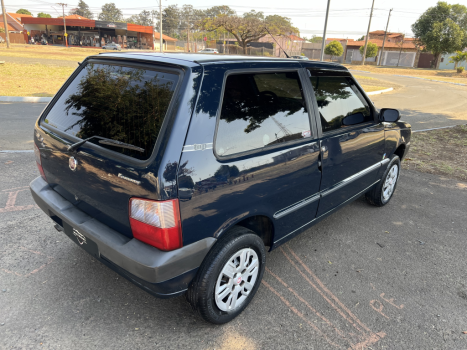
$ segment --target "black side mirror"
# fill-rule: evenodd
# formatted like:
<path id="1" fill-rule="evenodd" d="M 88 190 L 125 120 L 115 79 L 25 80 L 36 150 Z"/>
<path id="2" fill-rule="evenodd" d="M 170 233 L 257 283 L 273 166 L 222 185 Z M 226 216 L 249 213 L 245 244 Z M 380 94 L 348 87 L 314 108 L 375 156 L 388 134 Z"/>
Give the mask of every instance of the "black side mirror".
<path id="1" fill-rule="evenodd" d="M 385 122 L 395 122 L 399 120 L 400 118 L 400 114 L 398 110 L 394 109 L 386 108 L 384 108 L 380 110 L 379 119 L 380 121 Z"/>
<path id="2" fill-rule="evenodd" d="M 359 124 L 363 123 L 365 119 L 363 114 L 362 112 L 358 112 L 347 116 L 342 119 L 342 125 L 347 126 Z"/>

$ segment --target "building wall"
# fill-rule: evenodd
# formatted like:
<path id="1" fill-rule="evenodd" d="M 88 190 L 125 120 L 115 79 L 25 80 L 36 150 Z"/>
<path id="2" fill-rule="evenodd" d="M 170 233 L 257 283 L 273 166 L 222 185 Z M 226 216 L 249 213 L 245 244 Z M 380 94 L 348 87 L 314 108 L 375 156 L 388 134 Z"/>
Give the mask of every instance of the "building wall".
<path id="1" fill-rule="evenodd" d="M 449 63 L 449 62 L 451 58 L 449 58 L 455 54 L 451 53 L 449 54 L 443 54 L 441 57 L 439 65 L 439 69 L 448 69 L 454 70 L 455 63 Z M 458 63 L 458 67 L 462 66 L 467 68 L 467 61 L 463 61 Z"/>
<path id="2" fill-rule="evenodd" d="M 420 55 L 420 51 L 419 51 L 415 49 L 403 49 L 402 51 L 403 53 L 414 52 L 416 53 L 413 67 L 417 67 L 418 66 L 418 62 Z M 381 54 L 381 48 L 379 48 L 375 61 L 374 61 L 367 59 L 364 64 L 377 65 L 379 62 L 379 58 Z M 347 54 L 348 54 L 350 50 L 359 50 L 359 47 L 349 45 L 346 50 L 345 53 L 346 61 L 348 61 L 347 58 Z M 401 48 L 389 48 L 385 47 L 383 52 L 395 52 L 393 51 L 399 52 Z M 356 61 L 352 60 L 351 64 L 361 64 L 361 59 Z"/>

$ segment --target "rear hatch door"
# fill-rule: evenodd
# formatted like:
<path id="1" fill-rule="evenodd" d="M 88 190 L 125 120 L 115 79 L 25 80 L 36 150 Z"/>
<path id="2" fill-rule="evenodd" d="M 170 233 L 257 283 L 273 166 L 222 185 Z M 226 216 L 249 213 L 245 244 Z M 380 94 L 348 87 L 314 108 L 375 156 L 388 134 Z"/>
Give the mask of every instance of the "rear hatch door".
<path id="1" fill-rule="evenodd" d="M 158 152 L 160 141 L 157 136 L 163 133 L 174 110 L 174 97 L 177 93 L 181 73 L 178 69 L 161 66 L 104 60 L 90 60 L 82 65 L 62 90 L 61 94 L 45 112 L 39 121 L 35 141 L 41 150 L 43 168 L 49 185 L 69 201 L 89 215 L 127 236 L 132 237 L 128 215 L 128 205 L 130 197 L 140 197 L 157 199 L 157 182 L 154 175 L 158 169 L 153 169 Z M 69 146 L 89 138 L 89 140 L 73 150 L 68 150 Z M 112 140 L 135 146 L 128 148 L 112 144 Z"/>

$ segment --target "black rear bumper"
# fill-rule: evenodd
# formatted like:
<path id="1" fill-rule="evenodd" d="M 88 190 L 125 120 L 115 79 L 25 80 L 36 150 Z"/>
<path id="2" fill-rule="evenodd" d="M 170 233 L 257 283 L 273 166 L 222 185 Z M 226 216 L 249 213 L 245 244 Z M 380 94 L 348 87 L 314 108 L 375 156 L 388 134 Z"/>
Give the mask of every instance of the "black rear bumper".
<path id="1" fill-rule="evenodd" d="M 208 238 L 170 252 L 165 252 L 135 239 L 129 238 L 112 229 L 80 210 L 60 195 L 45 181 L 40 176 L 31 182 L 30 187 L 32 195 L 37 205 L 59 225 L 67 236 L 94 257 L 121 275 L 156 297 L 166 298 L 176 296 L 184 292 L 195 275 L 204 258 L 216 240 L 215 238 Z"/>

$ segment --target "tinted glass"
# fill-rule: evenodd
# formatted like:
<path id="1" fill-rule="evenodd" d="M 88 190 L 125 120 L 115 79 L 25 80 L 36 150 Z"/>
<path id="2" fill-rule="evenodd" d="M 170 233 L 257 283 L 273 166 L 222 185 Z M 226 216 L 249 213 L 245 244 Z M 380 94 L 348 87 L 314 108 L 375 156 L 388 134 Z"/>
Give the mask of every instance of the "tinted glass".
<path id="1" fill-rule="evenodd" d="M 151 154 L 174 92 L 178 79 L 177 75 L 157 71 L 102 64 L 88 64 L 77 76 L 60 97 L 48 114 L 43 122 L 60 130 L 83 139 L 93 136 L 99 136 L 123 142 L 142 148 L 144 152 L 107 145 L 98 143 L 98 138 L 90 141 L 106 148 L 140 159 L 147 159 Z"/>
<path id="2" fill-rule="evenodd" d="M 355 125 L 355 121 L 362 123 L 374 121 L 368 104 L 360 93 L 352 79 L 345 77 L 310 77 L 313 86 L 320 114 L 321 123 L 323 132 L 327 132 L 351 125 Z"/>
<path id="3" fill-rule="evenodd" d="M 299 77 L 297 72 L 289 72 L 285 73 L 247 74 L 231 75 L 227 78 L 223 100 L 222 108 L 218 124 L 216 143 L 216 153 L 220 156 L 228 156 L 234 154 L 263 148 L 280 143 L 311 137 L 310 125 Z"/>

